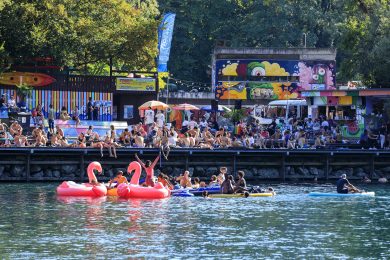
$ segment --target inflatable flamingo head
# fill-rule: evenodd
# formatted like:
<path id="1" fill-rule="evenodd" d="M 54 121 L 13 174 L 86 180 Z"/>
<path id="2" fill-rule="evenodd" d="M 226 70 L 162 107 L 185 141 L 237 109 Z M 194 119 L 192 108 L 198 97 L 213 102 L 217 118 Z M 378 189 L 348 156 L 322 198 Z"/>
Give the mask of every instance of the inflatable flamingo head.
<path id="1" fill-rule="evenodd" d="M 99 171 L 98 172 L 98 174 L 102 174 L 103 172 L 103 171 L 102 167 L 100 163 L 96 161 L 92 162 L 88 165 L 88 170 L 94 171 L 93 170 Z"/>
<path id="2" fill-rule="evenodd" d="M 141 166 L 138 162 L 134 161 L 132 162 L 128 165 L 127 172 L 130 175 L 132 172 L 133 171 L 139 168 L 140 170 Z"/>

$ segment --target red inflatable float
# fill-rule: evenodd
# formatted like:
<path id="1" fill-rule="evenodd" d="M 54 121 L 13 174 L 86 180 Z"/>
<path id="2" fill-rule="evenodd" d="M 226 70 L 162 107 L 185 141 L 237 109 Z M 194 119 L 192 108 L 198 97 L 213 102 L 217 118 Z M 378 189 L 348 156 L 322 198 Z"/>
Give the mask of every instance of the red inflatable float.
<path id="1" fill-rule="evenodd" d="M 107 195 L 107 189 L 105 185 L 98 183 L 95 175 L 93 171 L 97 170 L 100 175 L 102 172 L 102 168 L 100 162 L 91 162 L 88 166 L 87 170 L 89 181 L 89 183 L 78 184 L 72 181 L 65 181 L 57 187 L 57 195 L 62 196 L 78 196 L 95 197 L 99 197 Z"/>
<path id="2" fill-rule="evenodd" d="M 130 173 L 135 170 L 135 172 L 129 184 L 123 183 L 119 185 L 117 189 L 117 193 L 119 197 L 130 198 L 160 199 L 170 197 L 170 190 L 164 187 L 162 183 L 158 182 L 159 183 L 154 184 L 154 187 L 144 187 L 139 185 L 139 181 L 141 173 L 141 166 L 138 162 L 134 161 L 129 164 L 127 171 Z"/>

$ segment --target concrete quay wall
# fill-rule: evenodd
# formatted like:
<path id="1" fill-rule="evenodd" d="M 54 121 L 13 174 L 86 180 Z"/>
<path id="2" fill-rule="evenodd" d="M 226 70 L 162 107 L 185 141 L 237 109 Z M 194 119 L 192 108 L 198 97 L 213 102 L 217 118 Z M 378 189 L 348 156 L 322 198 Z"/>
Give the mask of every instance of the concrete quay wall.
<path id="1" fill-rule="evenodd" d="M 171 151 L 167 160 L 163 159 L 157 166 L 155 170 L 156 175 L 160 172 L 173 176 L 177 176 L 185 170 L 189 170 L 192 176 L 208 181 L 213 174 L 217 174 L 219 166 L 227 166 L 229 174 L 236 176 L 238 170 L 244 170 L 246 174 L 246 179 L 251 181 L 268 182 L 283 182 L 287 181 L 300 182 L 306 182 L 310 180 L 326 181 L 338 178 L 342 173 L 346 173 L 350 179 L 361 179 L 364 175 L 376 180 L 381 174 L 390 177 L 390 151 L 384 150 L 287 150 L 283 149 L 271 150 L 229 150 L 176 149 Z M 117 149 L 118 159 L 110 158 L 105 150 L 105 157 L 101 158 L 98 149 L 71 149 L 49 148 L 8 148 L 0 150 L 0 181 L 61 181 L 65 180 L 82 181 L 87 181 L 86 168 L 91 161 L 99 161 L 103 168 L 103 175 L 98 176 L 99 180 L 106 181 L 113 177 L 118 170 L 126 171 L 128 164 L 135 160 L 134 156 L 137 152 L 142 160 L 153 160 L 158 153 L 158 149 Z"/>

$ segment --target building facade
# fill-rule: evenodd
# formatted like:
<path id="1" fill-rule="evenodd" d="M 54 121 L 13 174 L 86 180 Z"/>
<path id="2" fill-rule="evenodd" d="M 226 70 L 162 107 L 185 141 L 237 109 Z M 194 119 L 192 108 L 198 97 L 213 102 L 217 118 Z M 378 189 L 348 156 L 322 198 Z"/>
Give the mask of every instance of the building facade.
<path id="1" fill-rule="evenodd" d="M 223 100 L 258 100 L 260 104 L 265 101 L 301 98 L 300 92 L 303 90 L 332 90 L 336 89 L 336 49 L 288 48 L 215 48 L 212 57 L 212 84 L 216 99 Z"/>

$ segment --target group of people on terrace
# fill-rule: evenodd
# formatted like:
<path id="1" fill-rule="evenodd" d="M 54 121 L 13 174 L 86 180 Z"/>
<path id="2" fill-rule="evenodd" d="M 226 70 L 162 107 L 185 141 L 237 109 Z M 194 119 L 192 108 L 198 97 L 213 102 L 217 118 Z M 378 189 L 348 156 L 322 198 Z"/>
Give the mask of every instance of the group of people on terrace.
<path id="1" fill-rule="evenodd" d="M 42 122 L 36 124 L 30 135 L 23 135 L 23 128 L 16 120 L 8 126 L 2 122 L 0 126 L 1 146 L 15 146 L 19 147 L 28 146 L 75 147 L 83 148 L 87 147 L 98 148 L 103 156 L 103 149 L 108 148 L 110 156 L 116 157 L 116 149 L 122 147 L 151 148 L 161 148 L 166 151 L 172 148 L 204 148 L 208 149 L 229 148 L 239 149 L 244 148 L 251 149 L 258 148 L 263 149 L 272 148 L 305 149 L 313 148 L 320 149 L 333 144 L 341 144 L 345 142 L 342 128 L 333 121 L 322 117 L 316 119 L 306 118 L 302 119 L 294 116 L 286 123 L 282 118 L 277 122 L 275 118 L 269 125 L 263 125 L 253 120 L 248 123 L 243 121 L 236 124 L 233 130 L 225 126 L 219 126 L 215 120 L 203 118 L 198 121 L 192 116 L 188 121 L 186 117 L 178 129 L 174 124 L 161 122 L 160 118 L 146 124 L 141 122 L 124 129 L 119 135 L 113 125 L 102 137 L 90 125 L 86 132 L 80 132 L 76 140 L 64 136 L 63 131 L 59 125 L 54 126 L 53 109 L 50 105 L 47 131 Z M 366 130 L 360 136 L 360 147 L 369 149 L 389 148 L 390 132 L 390 124 L 383 124 L 377 133 Z M 76 114 L 73 119 L 80 122 Z"/>

